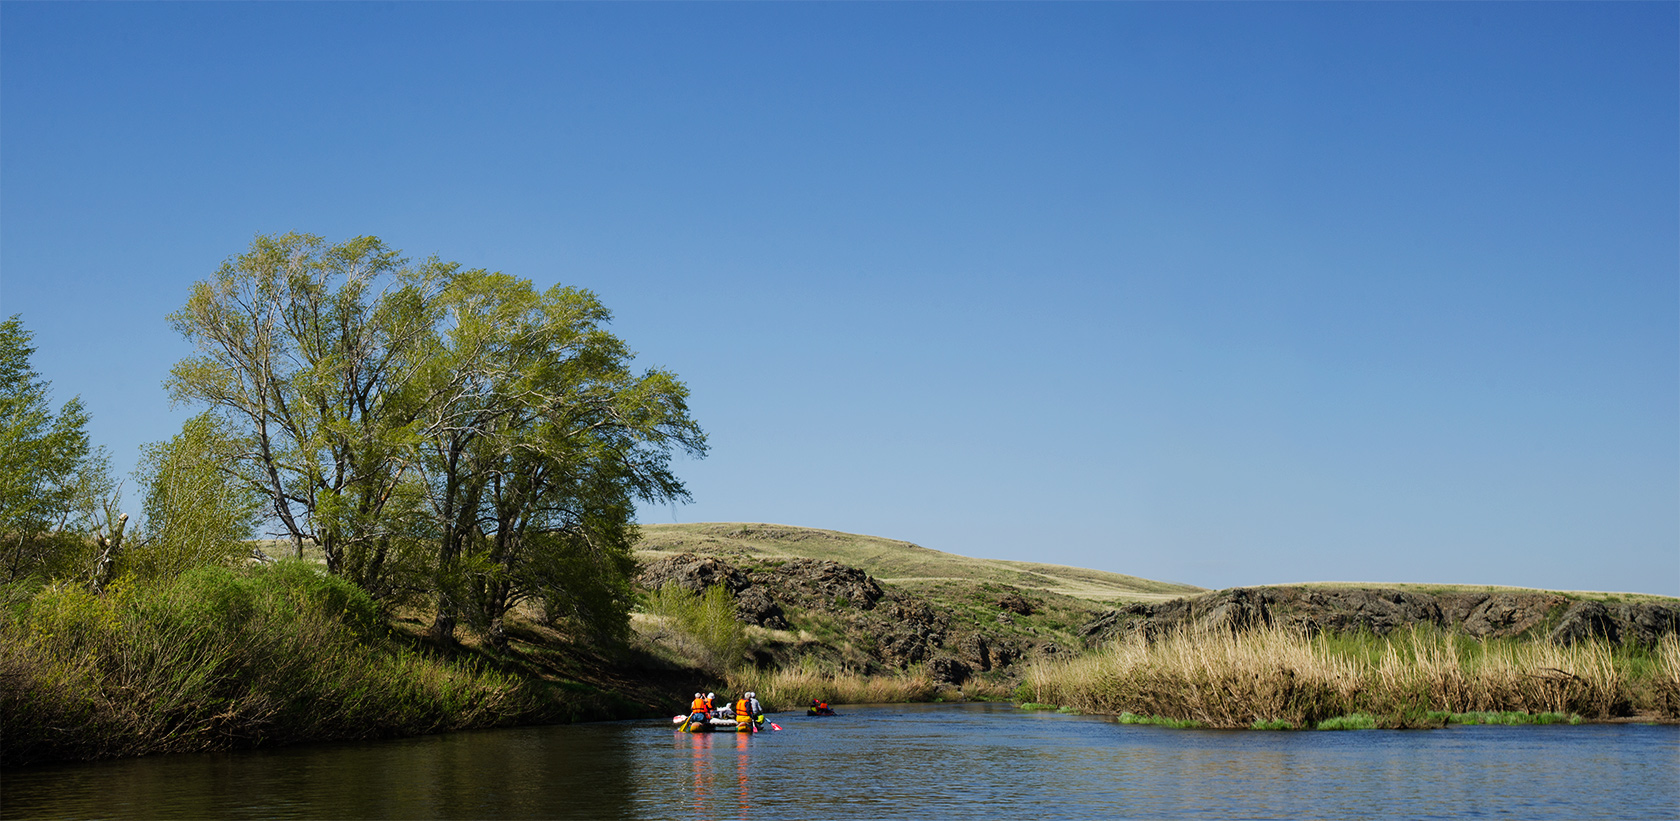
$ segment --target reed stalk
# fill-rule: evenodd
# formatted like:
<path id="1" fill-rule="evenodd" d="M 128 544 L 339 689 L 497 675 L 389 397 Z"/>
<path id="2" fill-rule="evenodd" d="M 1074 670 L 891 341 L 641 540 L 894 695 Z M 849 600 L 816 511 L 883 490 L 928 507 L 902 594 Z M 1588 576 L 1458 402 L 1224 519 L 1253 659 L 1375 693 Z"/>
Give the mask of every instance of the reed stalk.
<path id="1" fill-rule="evenodd" d="M 1629 714 L 1636 699 L 1655 702 L 1663 716 L 1674 718 L 1680 705 L 1680 643 L 1669 637 L 1657 648 L 1651 674 L 1636 675 L 1629 660 L 1604 641 L 1559 645 L 1537 641 L 1479 641 L 1421 628 L 1384 637 L 1310 636 L 1278 627 L 1237 632 L 1184 627 L 1152 641 L 1136 634 L 1081 657 L 1035 664 L 1026 674 L 1021 699 L 1068 706 L 1090 713 L 1129 714 L 1222 727 L 1312 726 L 1337 716 L 1366 715 L 1379 726 L 1420 726 L 1453 714 L 1484 713 L 1560 714 L 1599 719 Z"/>

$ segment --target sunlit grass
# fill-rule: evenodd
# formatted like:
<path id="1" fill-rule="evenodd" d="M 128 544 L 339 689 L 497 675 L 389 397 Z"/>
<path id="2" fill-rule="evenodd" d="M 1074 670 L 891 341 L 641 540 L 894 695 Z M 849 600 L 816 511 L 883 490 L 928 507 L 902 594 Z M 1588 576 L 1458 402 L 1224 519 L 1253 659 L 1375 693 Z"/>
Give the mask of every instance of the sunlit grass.
<path id="1" fill-rule="evenodd" d="M 1616 648 L 1603 641 L 1558 646 L 1545 641 L 1477 641 L 1421 628 L 1388 636 L 1307 636 L 1277 627 L 1238 633 L 1184 628 L 1152 641 L 1136 635 L 1080 657 L 1036 663 L 1028 672 L 1019 696 L 1023 701 L 1070 706 L 1083 712 L 1167 717 L 1217 727 L 1314 727 L 1369 726 L 1406 727 L 1487 721 L 1476 716 L 1501 716 L 1500 723 L 1544 723 L 1576 716 L 1592 719 L 1625 715 L 1638 707 L 1673 718 L 1680 703 L 1680 643 L 1670 636 L 1650 652 Z"/>

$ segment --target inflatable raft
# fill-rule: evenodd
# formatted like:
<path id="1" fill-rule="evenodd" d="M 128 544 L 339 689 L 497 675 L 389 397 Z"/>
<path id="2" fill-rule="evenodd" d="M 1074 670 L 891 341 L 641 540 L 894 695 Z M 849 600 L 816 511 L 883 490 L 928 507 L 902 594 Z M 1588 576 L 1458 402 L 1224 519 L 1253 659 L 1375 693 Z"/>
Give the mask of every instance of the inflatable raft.
<path id="1" fill-rule="evenodd" d="M 681 729 L 688 732 L 753 732 L 754 728 L 749 724 L 740 724 L 733 718 L 711 717 L 707 725 L 688 725 L 689 716 L 676 716 L 671 721 Z M 759 730 L 765 729 L 766 721 L 762 715 L 755 719 Z"/>

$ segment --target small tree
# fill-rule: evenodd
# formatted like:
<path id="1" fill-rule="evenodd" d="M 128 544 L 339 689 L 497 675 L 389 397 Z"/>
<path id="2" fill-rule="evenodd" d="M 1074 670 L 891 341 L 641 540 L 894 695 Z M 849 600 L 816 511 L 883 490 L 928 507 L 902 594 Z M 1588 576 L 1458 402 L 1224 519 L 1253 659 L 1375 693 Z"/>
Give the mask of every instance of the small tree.
<path id="1" fill-rule="evenodd" d="M 66 401 L 54 415 L 48 401 L 50 384 L 34 371 L 29 361 L 36 348 L 30 345 L 32 335 L 15 315 L 0 324 L 0 573 L 6 581 L 30 575 L 46 577 L 85 575 L 90 568 L 94 545 L 88 535 L 102 524 L 115 492 L 106 451 L 91 446 L 86 431 L 88 417 L 77 397 Z"/>
<path id="2" fill-rule="evenodd" d="M 649 595 L 647 605 L 649 613 L 665 620 L 678 632 L 674 644 L 701 666 L 721 674 L 739 667 L 749 646 L 745 630 L 736 613 L 734 595 L 722 584 L 710 587 L 700 594 L 675 584 L 668 583 Z"/>
<path id="3" fill-rule="evenodd" d="M 145 489 L 143 537 L 126 552 L 125 565 L 144 577 L 172 577 L 199 565 L 225 564 L 246 552 L 262 508 L 262 497 L 235 471 L 241 445 L 211 415 L 203 414 L 186 421 L 181 432 L 168 441 L 144 446 L 136 477 Z"/>

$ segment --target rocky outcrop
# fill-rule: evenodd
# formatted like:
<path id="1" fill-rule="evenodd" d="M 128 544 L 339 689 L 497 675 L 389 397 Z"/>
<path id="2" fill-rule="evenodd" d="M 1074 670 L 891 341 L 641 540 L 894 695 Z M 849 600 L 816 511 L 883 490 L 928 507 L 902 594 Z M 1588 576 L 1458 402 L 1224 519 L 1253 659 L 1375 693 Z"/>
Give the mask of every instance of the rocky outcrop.
<path id="1" fill-rule="evenodd" d="M 829 652 L 838 644 L 851 645 L 859 655 L 841 662 L 864 671 L 902 670 L 921 663 L 935 680 L 958 685 L 978 674 L 1006 671 L 1038 652 L 1037 644 L 975 628 L 971 622 L 956 624 L 951 612 L 914 595 L 884 588 L 863 570 L 824 560 L 800 559 L 766 562 L 745 561 L 738 565 L 712 555 L 682 554 L 647 563 L 637 578 L 638 586 L 654 590 L 671 583 L 696 592 L 721 584 L 735 596 L 737 615 L 744 623 L 781 631 L 814 624 L 813 618 L 841 627 L 844 638 L 823 638 L 822 647 L 801 645 L 796 652 Z M 989 600 L 1000 623 L 1011 616 L 1028 617 L 1039 607 L 1019 591 L 1006 589 Z"/>
<path id="2" fill-rule="evenodd" d="M 645 565 L 636 580 L 637 584 L 645 589 L 656 590 L 669 584 L 673 584 L 699 594 L 712 586 L 722 585 L 737 595 L 751 585 L 747 575 L 728 563 L 714 557 L 692 554 L 684 554 L 661 559 Z"/>
<path id="3" fill-rule="evenodd" d="M 1005 593 L 996 603 L 1000 609 L 1024 616 L 1031 616 L 1036 610 L 1032 603 L 1017 592 Z"/>
<path id="4" fill-rule="evenodd" d="M 1480 638 L 1498 638 L 1527 634 L 1555 619 L 1557 626 L 1549 635 L 1560 643 L 1595 636 L 1615 641 L 1653 642 L 1666 633 L 1675 633 L 1679 612 L 1661 604 L 1610 604 L 1578 601 L 1557 618 L 1570 599 L 1560 594 L 1544 592 L 1490 592 L 1433 594 L 1378 588 L 1274 588 L 1238 588 L 1155 604 L 1131 604 L 1100 615 L 1080 630 L 1089 645 L 1139 632 L 1148 638 L 1183 625 L 1220 629 L 1239 629 L 1275 625 L 1303 630 L 1309 633 L 1365 631 L 1381 635 L 1423 624 Z"/>
<path id="5" fill-rule="evenodd" d="M 1616 610 L 1621 622 L 1618 626 L 1624 640 L 1648 645 L 1655 644 L 1663 635 L 1680 634 L 1680 609 L 1655 603 L 1621 604 Z"/>
<path id="6" fill-rule="evenodd" d="M 1680 632 L 1680 610 L 1654 603 L 1612 604 L 1590 601 L 1579 601 L 1570 606 L 1549 636 L 1553 642 L 1568 644 L 1591 639 L 1604 639 L 1614 643 L 1653 644 L 1664 635 Z"/>

